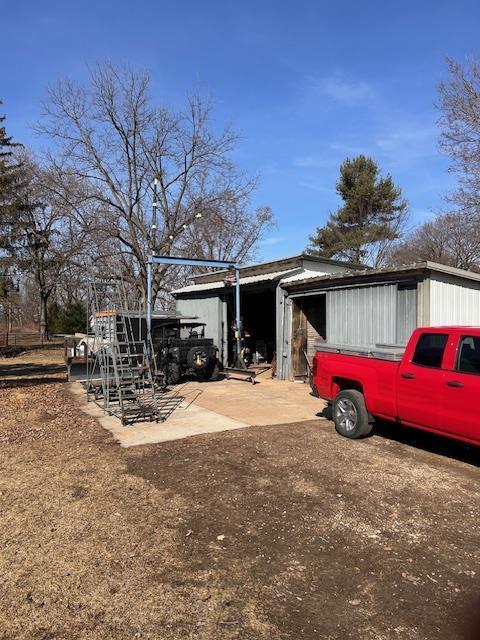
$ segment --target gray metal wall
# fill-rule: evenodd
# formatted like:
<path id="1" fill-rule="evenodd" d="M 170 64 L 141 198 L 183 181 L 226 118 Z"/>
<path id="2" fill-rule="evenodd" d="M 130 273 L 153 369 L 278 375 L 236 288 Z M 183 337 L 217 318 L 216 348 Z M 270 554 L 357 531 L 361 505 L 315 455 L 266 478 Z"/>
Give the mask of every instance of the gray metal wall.
<path id="1" fill-rule="evenodd" d="M 429 322 L 430 326 L 447 325 L 480 325 L 480 283 L 469 280 L 456 278 L 445 274 L 435 274 L 430 280 L 430 313 Z"/>
<path id="2" fill-rule="evenodd" d="M 290 343 L 291 337 L 291 300 L 279 285 L 276 290 L 276 315 L 277 325 L 276 330 L 277 344 L 276 348 L 277 368 L 277 377 L 280 379 L 288 379 L 290 373 L 291 347 Z"/>
<path id="3" fill-rule="evenodd" d="M 366 346 L 382 343 L 393 344 L 397 342 L 397 284 L 392 284 L 327 291 L 326 307 L 327 315 L 327 342 L 335 344 Z"/>
<path id="4" fill-rule="evenodd" d="M 226 305 L 217 294 L 212 296 L 204 296 L 196 298 L 186 299 L 177 299 L 176 304 L 177 312 L 188 317 L 196 316 L 200 322 L 206 323 L 205 332 L 205 336 L 213 339 L 220 352 L 220 356 L 226 365 L 227 352 L 226 337 L 227 336 L 226 317 Z"/>
<path id="5" fill-rule="evenodd" d="M 304 296 L 317 296 L 322 293 L 326 296 L 326 340 L 330 343 L 364 346 L 371 346 L 378 343 L 397 344 L 406 344 L 417 323 L 418 290 L 417 284 L 406 285 L 385 284 L 337 289 L 325 292 L 307 292 Z M 277 374 L 280 379 L 290 379 L 292 370 L 291 335 L 292 298 L 278 294 L 277 309 L 278 332 L 277 337 Z"/>
<path id="6" fill-rule="evenodd" d="M 402 345 L 406 345 L 413 331 L 417 326 L 417 287 L 399 287 L 397 295 L 397 317 L 396 340 L 396 344 Z"/>

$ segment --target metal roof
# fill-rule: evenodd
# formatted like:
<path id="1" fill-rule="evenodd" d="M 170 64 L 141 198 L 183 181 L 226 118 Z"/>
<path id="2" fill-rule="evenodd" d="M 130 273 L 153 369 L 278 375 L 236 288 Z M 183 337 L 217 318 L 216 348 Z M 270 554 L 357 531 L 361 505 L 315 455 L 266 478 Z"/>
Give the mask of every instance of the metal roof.
<path id="1" fill-rule="evenodd" d="M 289 274 L 281 280 L 281 285 L 294 282 L 306 280 L 323 277 L 325 275 L 335 275 L 333 274 L 327 274 L 320 272 L 316 270 L 306 269 L 301 270 L 297 270 L 297 273 L 293 272 Z M 342 273 L 341 271 L 337 273 Z"/>
<path id="2" fill-rule="evenodd" d="M 388 267 L 359 270 L 351 270 L 330 274 L 317 274 L 316 276 L 310 275 L 306 277 L 299 277 L 304 274 L 298 274 L 298 277 L 286 278 L 281 283 L 286 289 L 296 286 L 300 287 L 312 285 L 316 282 L 323 284 L 330 281 L 356 279 L 362 278 L 369 279 L 377 275 L 381 277 L 390 277 L 411 272 L 419 273 L 423 271 L 430 271 L 455 276 L 464 279 L 480 282 L 480 273 L 465 270 L 429 261 L 426 261 L 393 267 Z"/>
<path id="3" fill-rule="evenodd" d="M 316 285 L 325 286 L 329 283 L 339 281 L 343 282 L 363 280 L 370 280 L 376 276 L 381 280 L 394 278 L 398 276 L 405 276 L 409 274 L 418 274 L 425 271 L 441 273 L 472 281 L 480 282 L 480 273 L 468 271 L 429 261 L 427 261 L 394 267 L 352 269 L 329 274 L 325 274 L 312 269 L 304 269 L 299 266 L 287 270 L 268 272 L 240 277 L 240 284 L 245 285 L 265 282 L 280 281 L 280 285 L 286 289 L 305 289 Z M 213 281 L 201 282 L 178 289 L 172 292 L 175 295 L 180 294 L 197 293 L 227 288 L 224 279 L 228 271 L 222 271 L 215 274 L 219 279 Z"/>
<path id="4" fill-rule="evenodd" d="M 283 258 L 277 260 L 242 266 L 240 271 L 250 276 L 271 272 L 287 271 L 294 269 L 302 268 L 304 262 L 315 262 L 320 264 L 324 264 L 340 266 L 347 268 L 369 268 L 364 265 L 360 265 L 352 262 L 341 261 L 319 256 L 304 253 Z M 214 282 L 218 280 L 222 280 L 225 275 L 232 272 L 232 270 L 224 269 L 195 275 L 192 278 L 197 285 L 207 281 Z"/>
<path id="5" fill-rule="evenodd" d="M 198 318 L 198 316 L 187 316 L 178 313 L 174 311 L 170 312 L 165 312 L 154 310 L 151 316 L 153 320 L 193 320 Z M 135 319 L 141 319 L 146 318 L 146 313 L 135 310 L 125 310 L 120 314 L 124 316 Z"/>
<path id="6" fill-rule="evenodd" d="M 295 273 L 299 269 L 291 269 L 289 270 L 279 271 L 255 275 L 243 277 L 240 277 L 240 286 L 264 282 L 271 282 L 280 280 L 284 276 Z M 194 284 L 170 292 L 174 295 L 195 292 L 195 293 L 204 291 L 217 290 L 229 287 L 223 279 L 219 281 Z M 223 272 L 225 277 L 227 272 Z"/>

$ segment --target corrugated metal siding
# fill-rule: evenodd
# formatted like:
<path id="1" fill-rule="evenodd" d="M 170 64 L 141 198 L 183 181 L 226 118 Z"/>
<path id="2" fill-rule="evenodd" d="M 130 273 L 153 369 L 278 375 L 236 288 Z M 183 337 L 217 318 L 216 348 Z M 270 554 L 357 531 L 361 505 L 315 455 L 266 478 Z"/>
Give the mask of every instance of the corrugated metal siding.
<path id="1" fill-rule="evenodd" d="M 380 285 L 379 286 L 361 287 L 335 290 L 327 292 L 327 341 L 336 344 L 367 346 L 379 343 L 395 343 L 396 339 L 397 297 L 397 285 Z"/>
<path id="2" fill-rule="evenodd" d="M 451 324 L 468 325 L 480 325 L 480 289 L 477 283 L 469 281 L 468 286 L 455 279 L 448 276 L 443 277 L 436 277 L 430 281 L 430 325 L 447 325 Z"/>
<path id="3" fill-rule="evenodd" d="M 277 317 L 280 313 L 282 325 L 281 330 L 277 335 L 277 343 L 280 348 L 277 352 L 277 377 L 280 379 L 289 379 L 291 367 L 292 312 L 292 299 L 286 296 L 283 300 L 283 304 L 281 307 L 277 306 Z"/>
<path id="4" fill-rule="evenodd" d="M 398 287 L 397 300 L 397 317 L 396 344 L 402 345 L 406 345 L 413 331 L 417 325 L 417 286 L 407 287 Z"/>

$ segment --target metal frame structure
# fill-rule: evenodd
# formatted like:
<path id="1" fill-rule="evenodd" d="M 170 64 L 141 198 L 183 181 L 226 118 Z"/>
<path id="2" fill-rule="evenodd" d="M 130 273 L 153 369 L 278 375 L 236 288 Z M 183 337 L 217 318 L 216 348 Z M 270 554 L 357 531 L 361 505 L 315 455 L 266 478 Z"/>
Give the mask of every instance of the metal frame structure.
<path id="1" fill-rule="evenodd" d="M 87 309 L 88 322 L 90 325 L 90 313 L 93 320 L 93 347 L 86 352 L 87 367 L 86 390 L 88 400 L 92 397 L 108 414 L 119 417 L 124 425 L 132 424 L 140 420 L 165 420 L 182 399 L 177 393 L 167 393 L 166 385 L 158 383 L 155 362 L 150 356 L 151 349 L 143 338 L 141 324 L 141 312 L 130 309 L 125 285 L 122 276 L 113 276 L 109 278 L 92 278 L 88 286 Z M 99 378 L 94 375 L 98 368 Z M 94 357 L 89 359 L 90 350 Z M 138 318 L 138 328 L 134 327 Z M 87 324 L 87 337 L 90 328 Z"/>
<path id="2" fill-rule="evenodd" d="M 195 266 L 216 268 L 214 267 L 221 267 L 235 270 L 235 315 L 236 331 L 235 333 L 237 358 L 240 358 L 241 348 L 241 333 L 240 328 L 241 324 L 240 303 L 240 267 L 238 263 L 231 261 L 188 259 L 179 257 L 167 256 L 161 256 L 153 254 L 148 256 L 147 269 L 147 349 L 152 343 L 151 329 L 152 317 L 152 299 L 153 277 L 153 265 Z"/>

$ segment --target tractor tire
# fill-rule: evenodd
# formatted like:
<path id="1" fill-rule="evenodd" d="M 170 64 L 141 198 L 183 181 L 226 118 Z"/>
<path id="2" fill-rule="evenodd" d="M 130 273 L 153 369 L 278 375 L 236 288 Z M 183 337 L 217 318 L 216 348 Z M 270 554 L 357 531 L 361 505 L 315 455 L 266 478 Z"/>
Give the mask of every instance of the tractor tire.
<path id="1" fill-rule="evenodd" d="M 209 362 L 205 368 L 196 370 L 195 374 L 199 382 L 217 381 L 219 373 L 219 365 L 217 360 L 213 362 Z"/>

